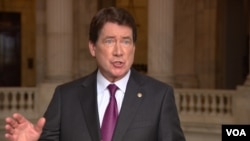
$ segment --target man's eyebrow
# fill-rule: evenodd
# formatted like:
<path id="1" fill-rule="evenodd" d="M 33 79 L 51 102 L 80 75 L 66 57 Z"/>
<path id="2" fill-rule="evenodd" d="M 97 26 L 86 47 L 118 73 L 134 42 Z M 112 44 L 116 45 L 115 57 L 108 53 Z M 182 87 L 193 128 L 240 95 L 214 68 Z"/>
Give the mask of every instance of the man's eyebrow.
<path id="1" fill-rule="evenodd" d="M 104 37 L 104 39 L 113 38 L 115 38 L 115 36 L 108 36 Z"/>
<path id="2" fill-rule="evenodd" d="M 110 35 L 107 36 L 103 38 L 104 40 L 107 39 L 115 39 L 117 37 L 113 36 L 108 36 Z M 127 39 L 131 40 L 133 39 L 129 36 L 123 36 L 122 39 Z"/>
<path id="3" fill-rule="evenodd" d="M 128 39 L 132 40 L 133 39 L 129 36 L 125 36 L 121 38 L 124 39 Z"/>

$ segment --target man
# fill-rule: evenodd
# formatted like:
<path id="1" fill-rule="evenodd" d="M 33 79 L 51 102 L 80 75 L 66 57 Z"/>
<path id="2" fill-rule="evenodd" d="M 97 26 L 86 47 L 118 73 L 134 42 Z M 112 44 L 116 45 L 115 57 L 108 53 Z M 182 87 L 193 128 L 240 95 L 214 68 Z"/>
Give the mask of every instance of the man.
<path id="1" fill-rule="evenodd" d="M 96 60 L 98 68 L 96 71 L 89 75 L 74 81 L 58 86 L 43 118 L 41 118 L 34 125 L 21 115 L 16 113 L 11 117 L 6 117 L 6 138 L 11 141 L 35 141 L 39 140 L 64 141 L 135 141 L 186 141 L 181 128 L 174 97 L 173 90 L 170 86 L 154 79 L 144 75 L 131 68 L 134 59 L 135 49 L 135 44 L 137 36 L 136 25 L 132 16 L 126 11 L 122 9 L 113 7 L 109 7 L 101 10 L 94 16 L 90 25 L 89 38 L 89 50 L 91 54 Z M 113 117 L 106 117 L 106 108 L 109 107 L 109 99 L 113 99 L 115 108 L 111 113 Z M 108 88 L 110 84 L 116 84 L 115 98 L 111 98 Z M 104 127 L 107 121 L 106 120 L 113 122 L 114 127 Z M 118 119 L 115 114 L 119 114 Z M 106 133 L 110 129 L 111 133 Z M 110 120 L 114 118 L 114 122 Z"/>

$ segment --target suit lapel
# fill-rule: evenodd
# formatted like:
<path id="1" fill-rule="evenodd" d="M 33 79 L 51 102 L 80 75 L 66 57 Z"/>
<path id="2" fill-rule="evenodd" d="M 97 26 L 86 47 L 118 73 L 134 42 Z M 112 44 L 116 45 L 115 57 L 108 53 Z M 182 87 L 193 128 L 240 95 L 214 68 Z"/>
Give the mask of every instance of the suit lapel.
<path id="1" fill-rule="evenodd" d="M 113 136 L 113 140 L 116 141 L 121 141 L 123 136 L 127 130 L 133 118 L 136 114 L 138 108 L 140 104 L 143 99 L 143 92 L 140 85 L 141 85 L 142 80 L 138 78 L 137 79 L 138 75 L 134 74 L 138 72 L 136 72 L 132 69 L 130 78 L 128 82 L 124 98 L 121 111 L 120 112 L 117 123 L 114 135 Z"/>
<path id="2" fill-rule="evenodd" d="M 98 111 L 97 104 L 97 100 L 96 83 L 96 72 L 84 81 L 83 85 L 83 89 L 81 95 L 80 93 L 80 98 L 83 111 L 87 126 L 90 133 L 90 135 L 93 141 L 99 141 L 100 139 L 100 129 Z"/>
<path id="3" fill-rule="evenodd" d="M 114 135 L 113 136 L 113 140 L 116 141 L 121 141 L 123 136 L 126 132 L 133 118 L 136 114 L 138 108 L 140 104 L 144 97 L 143 95 L 144 93 L 141 88 L 143 81 L 139 74 L 135 70 L 131 69 L 131 75 L 128 82 L 121 110 L 118 119 Z M 81 104 L 88 129 L 91 137 L 93 141 L 99 141 L 100 139 L 100 127 L 98 111 L 97 103 L 96 76 L 96 72 L 95 72 L 91 75 L 83 82 L 81 94 L 79 92 Z M 142 94 L 141 98 L 140 94 Z"/>

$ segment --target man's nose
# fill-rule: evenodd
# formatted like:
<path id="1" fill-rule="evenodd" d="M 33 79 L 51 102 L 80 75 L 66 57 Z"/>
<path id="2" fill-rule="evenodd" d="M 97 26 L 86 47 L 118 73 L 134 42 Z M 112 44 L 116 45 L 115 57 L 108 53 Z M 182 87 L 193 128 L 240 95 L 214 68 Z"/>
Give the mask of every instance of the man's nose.
<path id="1" fill-rule="evenodd" d="M 118 41 L 115 45 L 114 50 L 114 55 L 121 56 L 123 53 L 123 49 L 120 43 Z"/>

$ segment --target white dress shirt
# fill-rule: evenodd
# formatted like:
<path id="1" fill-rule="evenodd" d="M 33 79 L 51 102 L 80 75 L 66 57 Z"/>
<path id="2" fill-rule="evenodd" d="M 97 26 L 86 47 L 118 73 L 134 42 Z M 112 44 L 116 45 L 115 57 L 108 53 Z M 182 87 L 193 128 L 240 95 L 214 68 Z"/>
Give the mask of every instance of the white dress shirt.
<path id="1" fill-rule="evenodd" d="M 98 104 L 99 120 L 101 126 L 102 124 L 102 123 L 106 108 L 108 105 L 110 96 L 109 91 L 107 87 L 107 86 L 112 83 L 110 82 L 103 76 L 99 70 L 98 69 L 97 76 L 97 100 Z M 130 70 L 121 80 L 117 81 L 114 83 L 119 89 L 117 90 L 115 95 L 117 103 L 118 111 L 119 114 L 121 108 L 124 96 L 126 89 L 127 84 L 130 74 Z"/>

